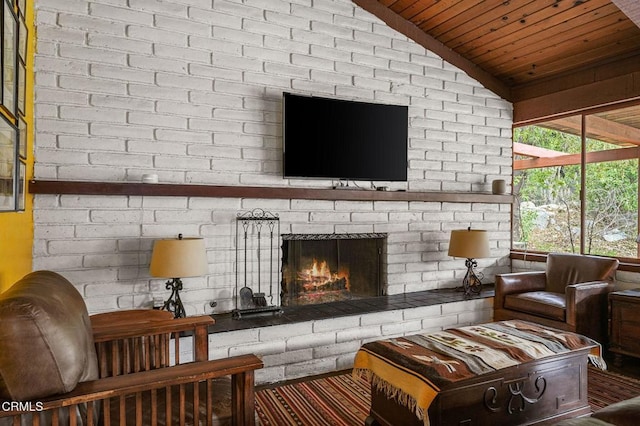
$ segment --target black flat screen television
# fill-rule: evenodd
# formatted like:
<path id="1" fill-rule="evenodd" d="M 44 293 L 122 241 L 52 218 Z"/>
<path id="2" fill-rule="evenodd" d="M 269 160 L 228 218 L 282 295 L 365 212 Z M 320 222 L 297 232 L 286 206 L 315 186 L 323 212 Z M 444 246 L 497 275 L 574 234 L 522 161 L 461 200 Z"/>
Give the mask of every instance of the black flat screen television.
<path id="1" fill-rule="evenodd" d="M 350 101 L 283 93 L 283 166 L 285 178 L 320 178 L 380 181 L 407 181 L 407 171 L 408 106 L 404 106 Z"/>

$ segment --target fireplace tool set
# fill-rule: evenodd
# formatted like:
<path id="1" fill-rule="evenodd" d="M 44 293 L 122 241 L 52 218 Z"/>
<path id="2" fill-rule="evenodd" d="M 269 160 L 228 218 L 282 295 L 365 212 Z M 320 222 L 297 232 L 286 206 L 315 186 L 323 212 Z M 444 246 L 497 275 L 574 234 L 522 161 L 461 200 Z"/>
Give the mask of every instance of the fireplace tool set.
<path id="1" fill-rule="evenodd" d="M 279 315 L 283 313 L 282 309 L 274 303 L 274 280 L 279 287 L 278 259 L 280 235 L 280 224 L 278 215 L 261 209 L 254 209 L 247 212 L 238 213 L 236 219 L 236 243 L 235 264 L 236 268 L 235 301 L 236 307 L 232 312 L 232 318 L 237 319 L 250 315 L 269 313 Z M 266 289 L 268 283 L 268 293 L 263 291 L 263 285 Z"/>

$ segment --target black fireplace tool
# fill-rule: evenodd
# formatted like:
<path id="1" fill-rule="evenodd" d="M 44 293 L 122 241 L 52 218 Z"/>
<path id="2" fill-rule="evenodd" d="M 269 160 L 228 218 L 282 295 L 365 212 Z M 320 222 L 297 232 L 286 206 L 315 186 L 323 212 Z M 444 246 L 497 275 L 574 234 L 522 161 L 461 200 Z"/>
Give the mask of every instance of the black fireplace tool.
<path id="1" fill-rule="evenodd" d="M 266 260 L 262 253 L 264 249 L 262 245 L 262 229 L 265 224 L 269 227 L 270 233 L 269 259 L 270 264 L 268 269 L 269 279 L 269 299 L 273 304 L 273 284 L 274 260 L 279 256 L 274 257 L 274 239 L 279 239 L 279 216 L 258 208 L 248 212 L 238 214 L 236 224 L 236 307 L 232 312 L 232 317 L 236 320 L 248 315 L 265 314 L 274 314 L 278 315 L 283 313 L 281 308 L 267 302 L 267 296 L 262 290 L 262 276 L 266 270 L 261 263 Z M 252 255 L 253 251 L 248 245 L 250 239 L 256 243 L 255 259 Z M 243 271 L 243 286 L 239 289 L 241 270 Z M 250 262 L 253 266 L 252 271 L 248 269 Z M 273 234 L 277 224 L 278 234 Z M 244 240 L 241 248 L 240 237 Z M 257 284 L 255 289 L 251 283 Z M 243 264 L 240 268 L 241 257 Z"/>
<path id="2" fill-rule="evenodd" d="M 254 305 L 258 307 L 262 307 L 267 306 L 267 302 L 264 294 L 261 290 L 261 236 L 262 222 L 256 222 L 257 236 L 257 274 L 258 292 L 253 294 L 253 301 Z"/>
<path id="3" fill-rule="evenodd" d="M 248 232 L 249 222 L 243 220 L 242 225 L 243 229 L 244 249 L 244 286 L 239 289 L 238 293 L 240 301 L 240 307 L 243 309 L 249 309 L 253 308 L 253 300 L 254 296 L 251 288 L 247 286 L 247 246 Z M 237 256 L 236 257 L 236 265 L 237 263 Z M 237 279 L 236 281 L 236 288 L 237 286 Z"/>

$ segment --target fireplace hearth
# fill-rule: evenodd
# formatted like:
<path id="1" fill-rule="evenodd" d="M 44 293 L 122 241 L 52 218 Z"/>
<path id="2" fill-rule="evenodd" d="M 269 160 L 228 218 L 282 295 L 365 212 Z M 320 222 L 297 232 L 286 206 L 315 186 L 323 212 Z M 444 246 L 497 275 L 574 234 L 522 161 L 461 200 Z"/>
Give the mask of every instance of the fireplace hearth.
<path id="1" fill-rule="evenodd" d="M 382 295 L 383 259 L 387 235 L 378 233 L 356 234 L 282 234 L 283 245 L 282 250 L 283 255 L 282 264 L 281 301 L 282 306 L 298 306 L 360 299 Z"/>

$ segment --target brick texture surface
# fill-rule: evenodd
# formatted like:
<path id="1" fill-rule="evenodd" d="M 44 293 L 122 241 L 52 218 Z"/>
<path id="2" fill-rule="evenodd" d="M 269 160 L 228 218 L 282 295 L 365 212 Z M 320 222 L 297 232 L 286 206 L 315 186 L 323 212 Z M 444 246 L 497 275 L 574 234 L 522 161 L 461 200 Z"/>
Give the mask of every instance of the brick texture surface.
<path id="1" fill-rule="evenodd" d="M 40 179 L 119 181 L 139 182 L 143 174 L 156 172 L 161 183 L 330 187 L 331 180 L 282 179 L 281 99 L 283 91 L 409 106 L 409 180 L 405 183 L 375 183 L 402 190 L 488 192 L 494 178 L 511 178 L 511 106 L 472 79 L 347 0 L 298 1 L 276 0 L 179 0 L 167 3 L 148 0 L 38 0 L 35 94 L 35 178 Z M 147 271 L 153 239 L 183 235 L 205 237 L 210 270 L 206 277 L 185 278 L 183 296 L 188 314 L 211 313 L 209 301 L 217 301 L 216 313 L 234 308 L 235 274 L 235 214 L 259 207 L 280 214 L 282 232 L 388 232 L 385 291 L 389 294 L 457 286 L 465 273 L 464 261 L 446 256 L 450 229 L 469 227 L 489 229 L 492 257 L 478 261 L 486 277 L 508 269 L 510 209 L 508 205 L 406 202 L 342 202 L 283 200 L 73 196 L 37 195 L 35 201 L 34 269 L 52 269 L 69 277 L 82 292 L 91 312 L 150 306 L 154 297 L 167 297 L 163 279 L 152 279 Z M 266 352 L 286 348 L 301 364 L 289 367 L 275 366 L 261 372 L 265 381 L 296 375 L 310 368 L 344 365 L 345 356 L 326 348 L 330 345 L 379 337 L 383 329 L 367 318 L 351 329 L 318 324 L 318 354 L 331 353 L 329 362 L 301 348 L 309 347 L 308 337 L 273 337 L 285 343 L 259 342 Z M 402 312 L 392 314 L 384 328 L 390 333 L 417 328 L 413 315 L 405 326 Z M 455 321 L 479 319 L 471 311 L 455 316 Z M 228 355 L 235 342 L 214 351 L 219 355 Z M 367 189 L 369 182 L 357 182 Z"/>

